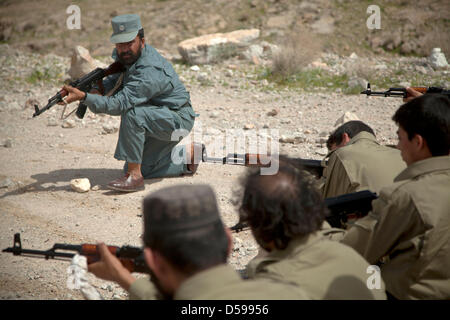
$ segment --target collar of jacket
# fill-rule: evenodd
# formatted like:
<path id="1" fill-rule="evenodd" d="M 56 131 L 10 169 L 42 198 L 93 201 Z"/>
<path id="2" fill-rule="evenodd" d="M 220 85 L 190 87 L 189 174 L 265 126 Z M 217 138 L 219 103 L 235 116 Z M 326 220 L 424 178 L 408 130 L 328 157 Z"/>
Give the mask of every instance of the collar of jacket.
<path id="1" fill-rule="evenodd" d="M 368 140 L 374 143 L 379 144 L 374 135 L 368 132 L 364 131 L 362 131 L 353 137 L 344 147 L 350 145 L 357 143 L 355 142 L 360 142 L 364 140 Z"/>
<path id="2" fill-rule="evenodd" d="M 215 290 L 219 287 L 223 287 L 233 283 L 243 281 L 235 270 L 227 264 L 222 264 L 217 266 L 209 268 L 190 277 L 181 284 L 174 297 L 177 300 L 190 300 L 198 296 L 198 292 L 206 292 Z"/>
<path id="3" fill-rule="evenodd" d="M 323 238 L 319 232 L 315 232 L 308 235 L 295 238 L 291 240 L 286 248 L 282 250 L 274 250 L 269 252 L 267 256 L 262 258 L 262 259 L 266 260 L 270 260 L 279 261 L 289 257 L 298 255 L 301 252 L 307 248 L 322 240 Z"/>
<path id="4" fill-rule="evenodd" d="M 432 157 L 422 160 L 415 162 L 410 165 L 397 176 L 394 180 L 394 182 L 405 180 L 413 179 L 419 176 L 427 174 L 432 172 L 439 171 L 450 170 L 450 156 L 440 156 L 436 157 Z"/>
<path id="5" fill-rule="evenodd" d="M 379 145 L 379 143 L 374 135 L 368 132 L 364 131 L 362 131 L 353 137 L 345 146 L 341 147 L 342 148 L 354 144 L 358 142 L 365 141 L 363 142 L 369 141 L 371 142 Z M 341 148 L 338 148 L 331 151 L 325 156 L 324 160 L 332 156 L 330 155 Z"/>

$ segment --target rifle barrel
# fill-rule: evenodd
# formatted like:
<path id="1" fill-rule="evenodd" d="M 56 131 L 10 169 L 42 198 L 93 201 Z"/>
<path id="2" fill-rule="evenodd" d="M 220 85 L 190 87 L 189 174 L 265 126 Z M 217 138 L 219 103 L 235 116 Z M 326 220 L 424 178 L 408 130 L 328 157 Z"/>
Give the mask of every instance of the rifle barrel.
<path id="1" fill-rule="evenodd" d="M 17 250 L 17 248 L 10 248 L 12 247 L 2 250 L 2 252 L 11 252 L 15 255 L 25 255 L 40 256 L 44 256 L 46 259 L 58 257 L 67 258 L 71 258 L 75 255 L 74 253 L 60 252 L 56 252 L 52 249 L 44 251 L 44 250 L 22 249 Z"/>

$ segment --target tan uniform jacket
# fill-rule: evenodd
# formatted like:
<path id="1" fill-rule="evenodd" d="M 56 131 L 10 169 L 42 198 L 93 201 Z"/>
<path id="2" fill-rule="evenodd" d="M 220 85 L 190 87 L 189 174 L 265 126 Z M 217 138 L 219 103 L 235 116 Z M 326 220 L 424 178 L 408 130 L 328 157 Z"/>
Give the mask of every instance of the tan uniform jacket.
<path id="1" fill-rule="evenodd" d="M 343 147 L 337 149 L 329 153 L 327 157 L 329 157 L 328 164 L 324 171 L 323 175 L 325 180 L 322 189 L 322 194 L 323 198 L 333 197 L 348 193 L 366 190 L 370 190 L 378 193 L 382 187 L 392 184 L 394 179 L 406 166 L 401 157 L 399 150 L 389 147 L 380 145 L 376 140 L 375 136 L 367 132 L 361 132 L 355 136 Z"/>
<path id="2" fill-rule="evenodd" d="M 220 265 L 198 273 L 183 282 L 175 294 L 174 299 L 179 300 L 304 300 L 308 298 L 304 291 L 295 284 L 281 283 L 269 279 L 253 280 L 243 280 L 235 270 L 228 265 Z M 152 300 L 157 299 L 157 291 L 153 284 L 144 277 L 135 281 L 129 289 L 130 299 L 141 299 Z"/>
<path id="3" fill-rule="evenodd" d="M 293 282 L 297 284 L 313 299 L 386 299 L 383 282 L 380 280 L 381 289 L 368 289 L 367 282 L 370 275 L 367 269 L 369 265 L 364 259 L 351 248 L 334 241 L 328 240 L 318 232 L 312 235 L 291 240 L 287 248 L 283 250 L 276 250 L 261 258 L 254 258 L 247 267 L 247 273 L 250 278 L 259 279 L 270 279 L 287 282 Z"/>
<path id="4" fill-rule="evenodd" d="M 382 260 L 381 271 L 388 292 L 400 299 L 450 299 L 450 156 L 431 158 L 413 163 L 396 177 L 394 184 L 381 190 L 379 199 L 373 201 L 373 210 L 368 216 L 357 221 L 344 238 L 342 242 L 359 249 L 370 264 Z"/>

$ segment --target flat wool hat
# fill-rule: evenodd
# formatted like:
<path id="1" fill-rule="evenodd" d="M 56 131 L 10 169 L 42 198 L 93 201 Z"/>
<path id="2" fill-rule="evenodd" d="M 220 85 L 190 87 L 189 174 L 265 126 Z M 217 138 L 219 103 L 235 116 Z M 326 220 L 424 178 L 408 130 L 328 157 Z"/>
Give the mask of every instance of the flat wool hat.
<path id="1" fill-rule="evenodd" d="M 214 192 L 208 185 L 178 185 L 176 186 L 164 188 L 151 194 L 144 199 L 144 222 L 147 227 L 145 233 L 173 233 L 196 229 L 211 225 L 221 221 L 216 199 Z"/>
<path id="2" fill-rule="evenodd" d="M 139 15 L 135 14 L 124 14 L 126 15 L 121 15 L 114 17 L 111 21 L 113 32 L 111 36 L 110 41 L 115 44 L 118 43 L 123 43 L 131 41 L 137 36 L 138 32 L 142 27 Z"/>

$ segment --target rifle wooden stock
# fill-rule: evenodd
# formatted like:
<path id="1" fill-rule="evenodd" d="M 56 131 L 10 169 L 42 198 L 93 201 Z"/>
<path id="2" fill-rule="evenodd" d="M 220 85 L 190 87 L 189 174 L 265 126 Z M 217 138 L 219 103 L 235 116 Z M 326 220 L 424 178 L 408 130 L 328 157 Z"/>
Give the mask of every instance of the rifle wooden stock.
<path id="1" fill-rule="evenodd" d="M 427 92 L 428 88 L 426 87 L 412 87 L 410 88 L 423 94 L 425 94 Z"/>
<path id="2" fill-rule="evenodd" d="M 59 258 L 67 260 L 68 259 L 72 259 L 76 253 L 70 253 L 70 251 L 75 252 L 86 257 L 89 264 L 99 261 L 100 257 L 97 244 L 85 244 L 77 245 L 56 243 L 50 250 L 38 250 L 22 249 L 20 235 L 18 232 L 14 236 L 14 243 L 13 247 L 5 248 L 2 252 L 9 252 L 15 255 L 19 255 L 35 257 L 43 257 L 46 259 L 54 259 Z M 117 247 L 119 246 L 107 246 L 108 250 L 119 259 L 124 267 L 131 272 L 145 273 L 149 274 L 151 273 L 145 262 L 142 249 L 137 247 L 127 246 Z"/>
<path id="3" fill-rule="evenodd" d="M 270 166 L 272 159 L 269 155 L 259 154 L 255 154 L 245 153 L 245 166 L 251 166 L 266 167 Z"/>
<path id="4" fill-rule="evenodd" d="M 243 154 L 231 153 L 227 154 L 227 156 L 220 158 L 208 157 L 205 149 L 202 158 L 202 162 L 215 163 L 229 164 L 236 165 L 242 165 L 250 167 L 269 167 L 272 165 L 272 161 L 278 161 L 278 157 L 267 154 L 259 154 L 247 153 Z M 310 159 L 293 158 L 292 161 L 295 165 L 313 174 L 319 178 L 322 176 L 324 167 L 327 165 L 327 162 L 325 161 Z"/>

